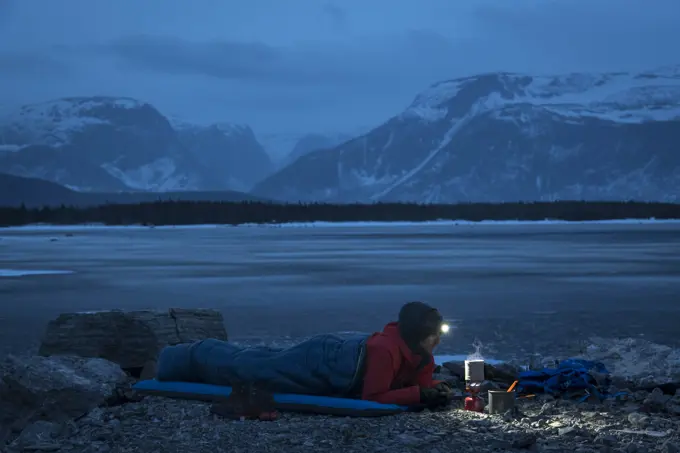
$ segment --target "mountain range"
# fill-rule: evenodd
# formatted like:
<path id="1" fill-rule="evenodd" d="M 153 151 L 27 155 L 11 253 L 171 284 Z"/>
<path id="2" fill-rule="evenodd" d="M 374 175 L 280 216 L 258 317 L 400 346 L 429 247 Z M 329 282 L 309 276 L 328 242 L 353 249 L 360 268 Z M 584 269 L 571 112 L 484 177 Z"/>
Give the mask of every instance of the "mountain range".
<path id="1" fill-rule="evenodd" d="M 260 136 L 268 148 L 276 143 L 292 149 L 281 162 L 273 162 L 250 127 L 228 123 L 196 124 L 165 116 L 148 103 L 124 97 L 74 97 L 27 105 L 0 122 L 0 172 L 54 182 L 78 192 L 114 193 L 119 192 L 250 191 L 255 197 L 288 201 L 361 202 L 394 201 L 429 202 L 504 201 L 576 199 L 679 201 L 680 187 L 680 66 L 639 73 L 581 73 L 547 76 L 501 72 L 477 75 L 438 82 L 416 96 L 408 107 L 379 126 L 355 137 L 339 134 L 290 134 L 286 137 Z"/>
<path id="2" fill-rule="evenodd" d="M 134 99 L 114 97 L 75 97 L 24 106 L 0 123 L 0 172 L 52 181 L 78 191 L 130 191 L 246 190 L 272 170 L 272 162 L 249 127 L 229 124 L 193 125 L 176 121 L 172 122 L 151 105 Z"/>
<path id="3" fill-rule="evenodd" d="M 639 73 L 572 74 L 551 76 L 539 76 L 501 72 L 485 74 L 439 82 L 419 94 L 408 108 L 369 132 L 332 148 L 309 153 L 257 184 L 251 193 L 298 201 L 361 202 L 392 201 L 441 202 L 543 200 L 573 199 L 678 201 L 680 194 L 680 66 Z"/>

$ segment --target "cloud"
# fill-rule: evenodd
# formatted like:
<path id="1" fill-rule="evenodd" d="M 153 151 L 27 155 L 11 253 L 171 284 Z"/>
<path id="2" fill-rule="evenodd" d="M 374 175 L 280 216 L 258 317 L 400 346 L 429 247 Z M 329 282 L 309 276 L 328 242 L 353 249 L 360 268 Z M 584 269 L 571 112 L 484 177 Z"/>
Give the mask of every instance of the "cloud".
<path id="1" fill-rule="evenodd" d="M 447 53 L 453 52 L 453 47 L 440 35 L 430 32 L 414 30 L 397 35 L 378 38 L 360 43 L 317 42 L 313 46 L 277 47 L 258 42 L 216 41 L 187 41 L 175 37 L 139 35 L 123 38 L 101 47 L 97 47 L 97 52 L 103 50 L 122 63 L 134 68 L 167 74 L 184 75 L 197 75 L 246 82 L 265 82 L 277 86 L 345 86 L 378 82 L 387 85 L 402 83 L 407 79 L 429 80 L 432 70 L 443 76 L 451 66 Z M 418 67 L 418 71 L 413 70 L 414 64 Z"/>
<path id="2" fill-rule="evenodd" d="M 338 6 L 330 3 L 323 4 L 322 10 L 329 19 L 332 27 L 336 32 L 342 32 L 347 30 L 349 26 L 348 14 L 345 10 Z"/>
<path id="3" fill-rule="evenodd" d="M 122 61 L 134 67 L 172 74 L 186 74 L 201 75 L 229 79 L 262 79 L 270 76 L 271 71 L 279 65 L 282 55 L 279 49 L 260 43 L 247 43 L 224 41 L 192 42 L 173 37 L 139 35 L 122 38 L 101 47 Z"/>
<path id="4" fill-rule="evenodd" d="M 611 70 L 633 70 L 650 69 L 657 65 L 680 63 L 676 45 L 680 40 L 680 0 L 655 0 L 651 3 L 643 0 L 558 0 L 535 2 L 524 0 L 524 4 L 487 4 L 477 9 L 473 15 L 482 30 L 487 30 L 498 39 L 513 47 L 518 58 L 538 62 L 543 61 L 545 67 L 553 67 L 554 71 Z"/>
<path id="5" fill-rule="evenodd" d="M 34 51 L 36 52 L 0 52 L 0 77 L 6 78 L 19 77 L 41 77 L 50 76 L 50 77 L 67 75 L 70 71 L 72 67 L 68 62 L 60 58 L 45 52 Z"/>
<path id="6" fill-rule="evenodd" d="M 11 16 L 16 5 L 13 0 L 0 0 L 0 28 L 6 23 L 8 23 Z"/>
<path id="7" fill-rule="evenodd" d="M 105 93 L 139 97 L 174 113 L 185 112 L 187 116 L 250 122 L 257 129 L 328 129 L 379 123 L 406 106 L 420 90 L 439 80 L 498 70 L 533 74 L 610 70 L 640 70 L 679 62 L 675 43 L 680 42 L 680 0 L 493 0 L 322 0 L 260 0 L 249 2 L 210 0 L 191 2 L 161 0 L 97 2 L 84 0 L 43 1 L 39 0 L 0 0 L 0 87 L 3 102 L 38 102 L 41 98 Z M 48 72 L 49 84 L 37 79 Z"/>

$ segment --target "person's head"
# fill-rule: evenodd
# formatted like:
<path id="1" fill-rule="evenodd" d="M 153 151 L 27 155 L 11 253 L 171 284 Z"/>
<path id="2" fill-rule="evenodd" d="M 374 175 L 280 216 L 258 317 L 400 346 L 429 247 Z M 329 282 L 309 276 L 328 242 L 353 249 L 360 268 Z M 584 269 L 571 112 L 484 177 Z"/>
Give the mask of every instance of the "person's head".
<path id="1" fill-rule="evenodd" d="M 422 302 L 410 302 L 403 305 L 399 313 L 398 323 L 400 334 L 407 344 L 414 345 L 418 345 L 430 354 L 439 343 L 442 330 L 443 318 L 438 310 Z"/>

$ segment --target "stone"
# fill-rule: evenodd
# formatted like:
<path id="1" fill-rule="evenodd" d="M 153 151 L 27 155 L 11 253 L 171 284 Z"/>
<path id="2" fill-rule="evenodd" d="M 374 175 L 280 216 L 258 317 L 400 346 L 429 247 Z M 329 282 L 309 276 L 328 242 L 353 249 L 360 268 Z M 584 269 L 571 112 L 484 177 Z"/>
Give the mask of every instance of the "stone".
<path id="1" fill-rule="evenodd" d="M 42 420 L 38 420 L 26 426 L 18 437 L 13 443 L 13 445 L 18 446 L 24 449 L 40 445 L 51 444 L 54 438 L 58 437 L 63 430 L 63 425 L 56 423 Z"/>
<path id="2" fill-rule="evenodd" d="M 655 411 L 659 411 L 663 410 L 671 398 L 671 395 L 665 395 L 661 389 L 655 388 L 652 392 L 648 394 L 646 398 L 644 399 L 643 404 L 645 406 L 650 410 Z"/>
<path id="3" fill-rule="evenodd" d="M 558 428 L 558 436 L 574 435 L 578 434 L 578 430 L 574 427 L 572 426 L 568 426 L 566 427 Z"/>
<path id="4" fill-rule="evenodd" d="M 511 446 L 516 449 L 528 449 L 535 445 L 537 440 L 536 435 L 532 434 L 524 434 L 514 439 Z"/>
<path id="5" fill-rule="evenodd" d="M 433 380 L 443 381 L 448 383 L 454 387 L 456 387 L 459 383 L 458 377 L 448 374 L 437 373 L 433 374 Z"/>
<path id="6" fill-rule="evenodd" d="M 633 389 L 648 389 L 680 382 L 680 350 L 666 345 L 662 345 L 638 338 L 613 339 L 599 338 L 590 338 L 591 343 L 583 357 L 587 359 L 602 362 L 611 373 L 612 380 L 619 387 L 629 387 Z"/>
<path id="7" fill-rule="evenodd" d="M 92 409 L 103 404 L 116 393 L 116 389 L 128 383 L 128 376 L 118 365 L 103 359 L 62 356 L 45 357 L 39 356 L 20 357 L 9 356 L 3 364 L 4 374 L 0 383 L 0 424 L 11 424 L 10 429 L 16 432 L 20 431 L 32 421 L 43 420 L 60 423 L 83 415 Z"/>
<path id="8" fill-rule="evenodd" d="M 649 425 L 651 420 L 650 417 L 646 415 L 639 412 L 631 412 L 627 418 L 630 424 L 637 428 L 645 428 Z"/>
<path id="9" fill-rule="evenodd" d="M 141 369 L 151 360 L 155 360 L 162 347 L 209 338 L 227 340 L 227 335 L 222 314 L 216 310 L 196 309 L 171 309 L 164 311 L 133 311 L 125 312 L 120 310 L 63 314 L 48 324 L 39 352 L 42 356 L 61 355 L 103 358 L 118 364 L 125 370 Z"/>
<path id="10" fill-rule="evenodd" d="M 442 367 L 447 369 L 453 376 L 457 376 L 459 379 L 463 380 L 465 375 L 464 366 L 464 362 L 456 361 L 451 361 L 443 363 Z"/>
<path id="11" fill-rule="evenodd" d="M 662 445 L 661 450 L 662 453 L 680 453 L 680 446 L 677 444 L 667 441 Z"/>

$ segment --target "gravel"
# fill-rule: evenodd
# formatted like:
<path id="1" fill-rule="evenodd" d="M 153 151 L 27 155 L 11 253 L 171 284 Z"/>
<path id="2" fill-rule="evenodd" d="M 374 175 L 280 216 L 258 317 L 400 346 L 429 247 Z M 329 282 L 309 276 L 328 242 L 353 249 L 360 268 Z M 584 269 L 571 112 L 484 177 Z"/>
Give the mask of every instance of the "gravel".
<path id="1" fill-rule="evenodd" d="M 124 453 L 224 452 L 234 453 L 319 451 L 345 453 L 426 451 L 431 453 L 504 451 L 571 452 L 680 452 L 680 416 L 666 413 L 642 413 L 640 405 L 634 401 L 607 402 L 603 404 L 574 403 L 544 399 L 518 401 L 518 410 L 501 415 L 478 414 L 455 407 L 442 411 L 413 413 L 377 418 L 352 418 L 284 413 L 274 422 L 228 420 L 210 413 L 209 403 L 146 396 L 143 400 L 110 407 L 98 408 L 78 420 L 62 424 L 39 421 L 26 428 L 7 448 L 7 452 L 30 451 L 45 451 L 107 453 L 119 452 Z"/>

